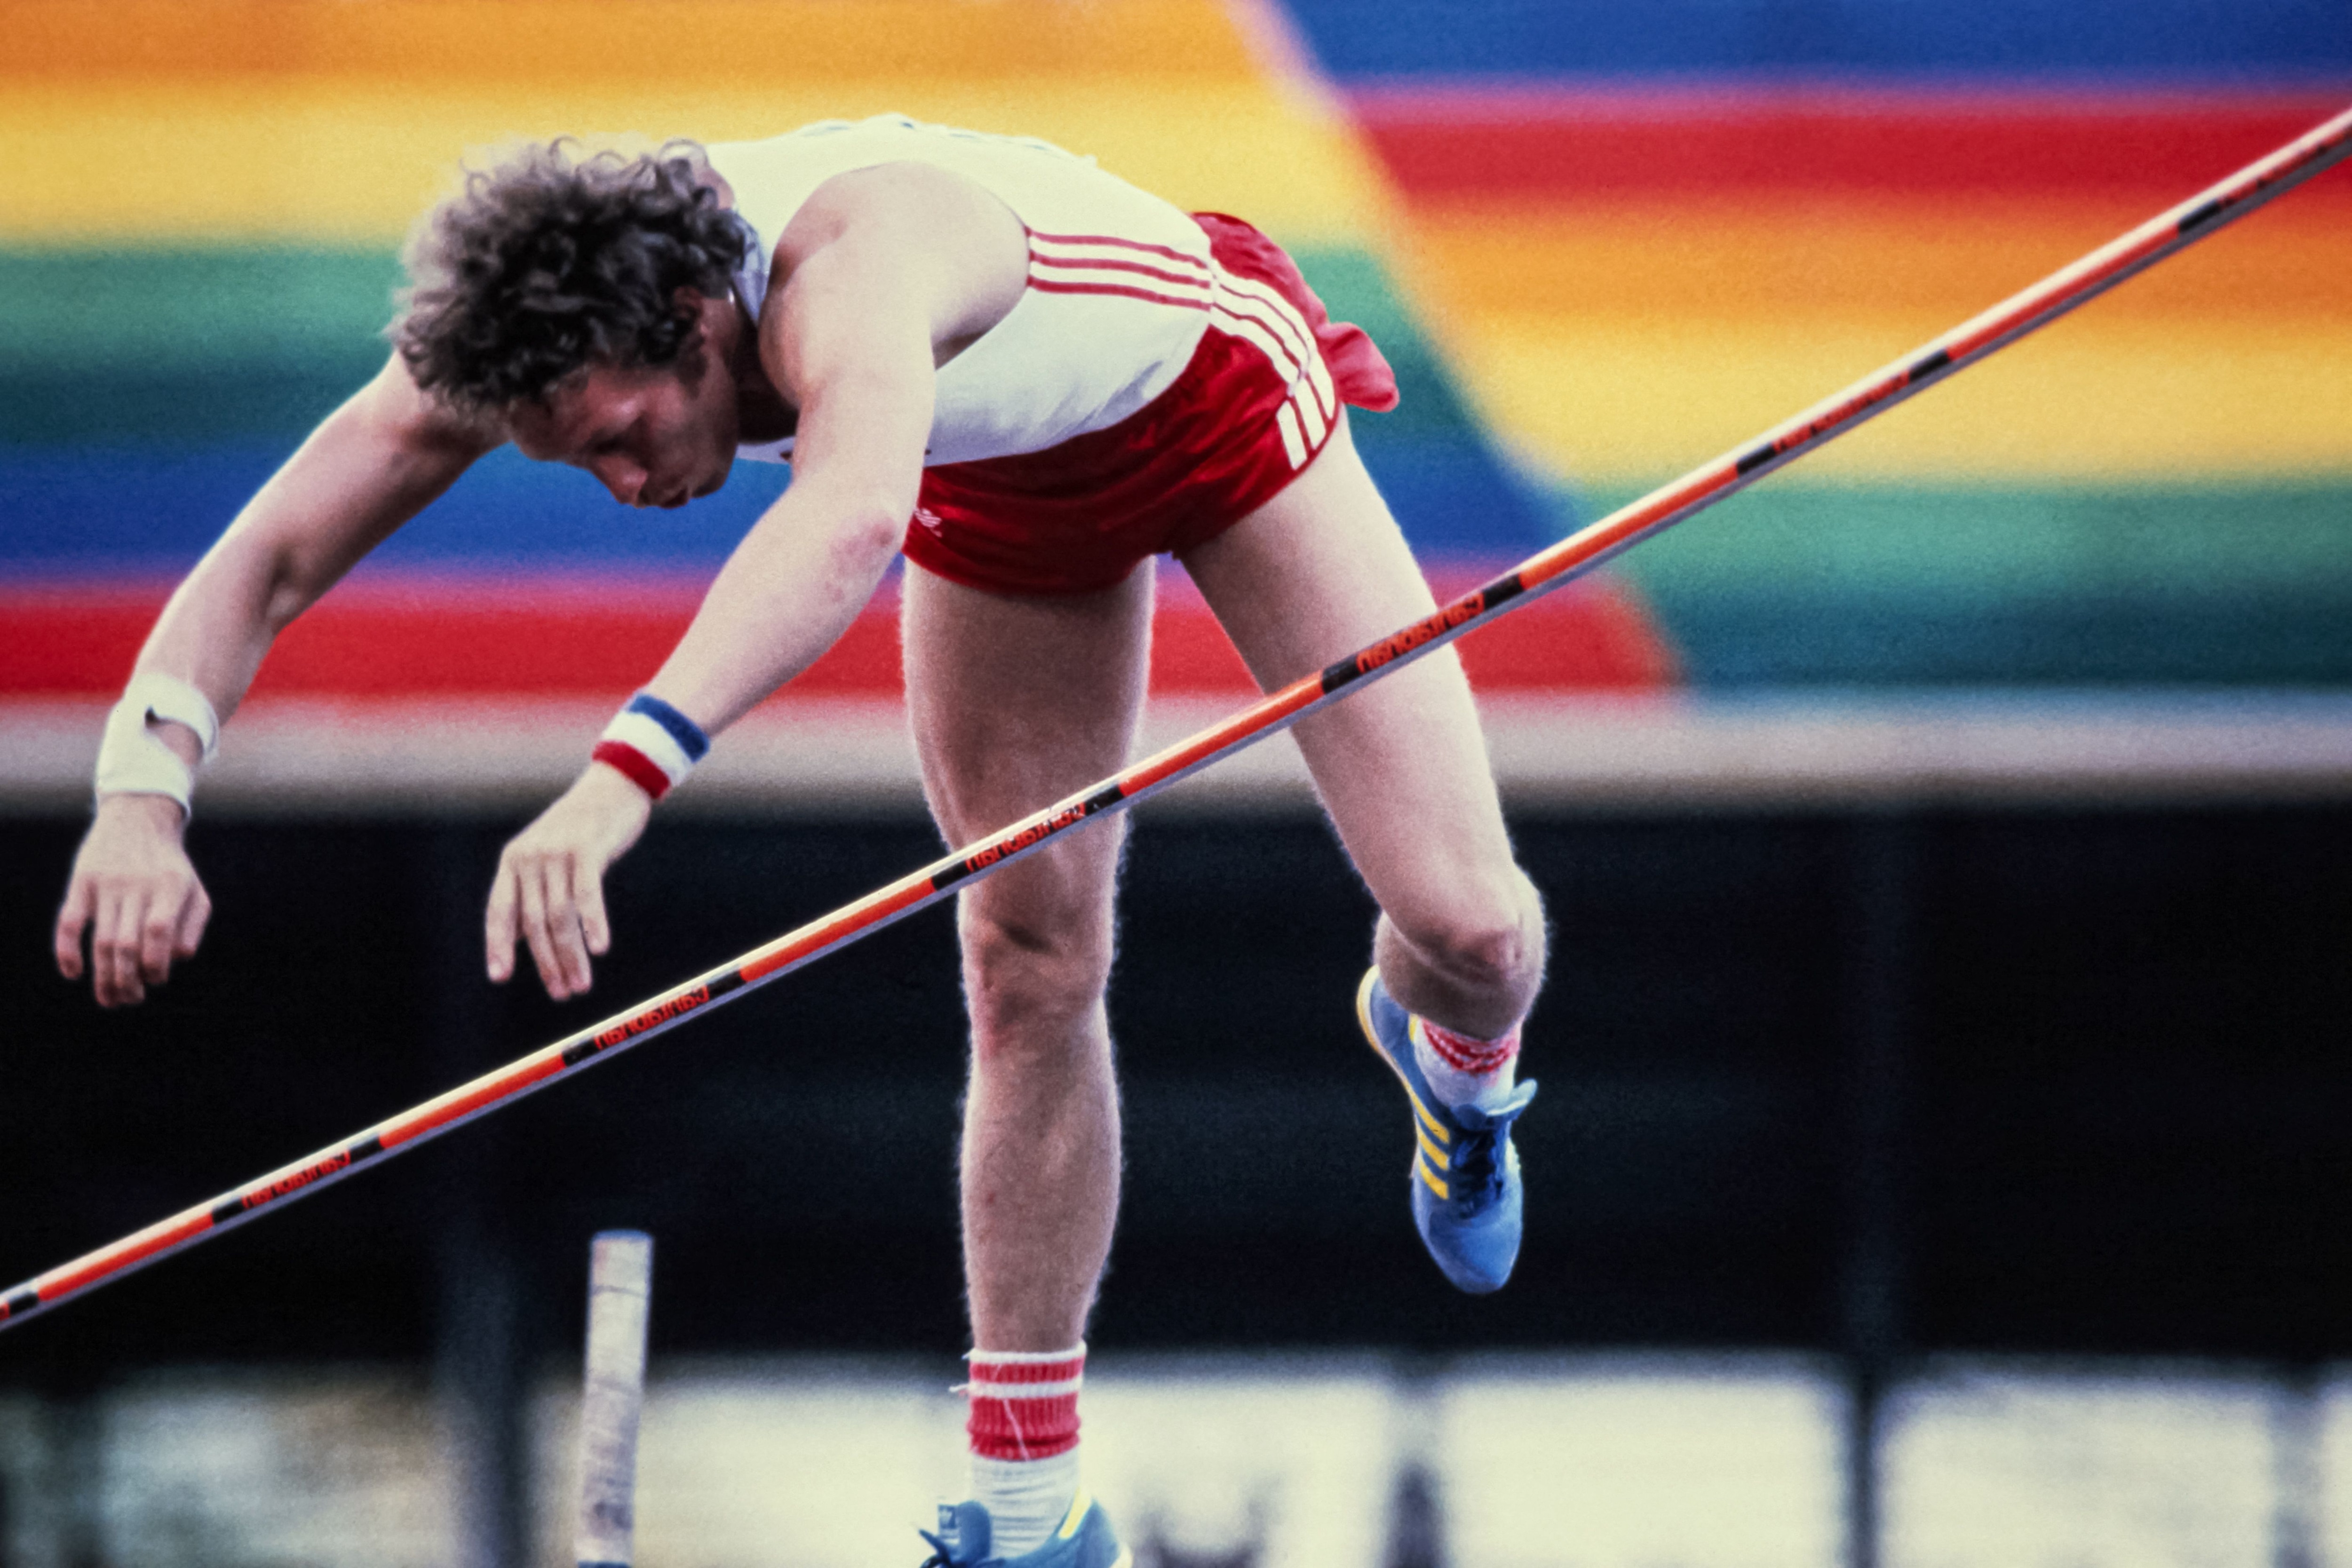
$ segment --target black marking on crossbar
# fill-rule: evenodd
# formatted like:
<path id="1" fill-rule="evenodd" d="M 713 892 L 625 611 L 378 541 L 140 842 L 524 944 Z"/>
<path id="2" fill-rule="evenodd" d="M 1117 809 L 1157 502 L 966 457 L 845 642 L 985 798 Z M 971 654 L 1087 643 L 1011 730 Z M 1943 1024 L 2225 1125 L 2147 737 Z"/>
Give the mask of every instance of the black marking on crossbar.
<path id="1" fill-rule="evenodd" d="M 1907 373 L 1909 383 L 1916 384 L 1947 367 L 1952 363 L 1949 352 L 1940 348 L 1913 364 Z"/>
<path id="2" fill-rule="evenodd" d="M 2231 204 L 2226 198 L 2215 197 L 2203 203 L 2181 218 L 2177 226 L 2177 232 L 2185 235 L 2190 233 L 2220 217 Z"/>
<path id="3" fill-rule="evenodd" d="M 1735 470 L 1738 475 L 1746 475 L 1771 461 L 1778 455 L 1775 447 L 1769 444 L 1752 448 L 1743 454 L 1736 460 Z"/>
<path id="4" fill-rule="evenodd" d="M 626 1044 L 654 1029 L 663 1027 L 689 1012 L 707 1005 L 745 984 L 740 969 L 727 971 L 679 991 L 614 1025 L 562 1048 L 558 1058 L 565 1068 L 575 1067 L 599 1055 Z M 648 1016 L 658 1013 L 664 1015 L 656 1018 Z M 678 1005 L 691 997 L 688 1005 Z"/>

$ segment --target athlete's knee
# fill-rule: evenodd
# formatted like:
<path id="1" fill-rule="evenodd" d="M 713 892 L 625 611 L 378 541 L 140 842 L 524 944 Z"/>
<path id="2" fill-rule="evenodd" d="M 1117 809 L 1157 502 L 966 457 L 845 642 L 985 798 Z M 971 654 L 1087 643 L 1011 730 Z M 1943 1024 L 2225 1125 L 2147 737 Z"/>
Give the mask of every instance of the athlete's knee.
<path id="1" fill-rule="evenodd" d="M 1480 884 L 1457 884 L 1442 899 L 1388 911 L 1392 925 L 1418 956 L 1455 984 L 1478 990 L 1532 991 L 1542 974 L 1546 953 L 1545 923 L 1539 894 L 1525 875 L 1513 867 L 1507 874 Z"/>
<path id="2" fill-rule="evenodd" d="M 1109 921 L 1090 911 L 1034 919 L 968 910 L 960 921 L 966 994 L 977 1045 L 988 1052 L 1024 1039 L 1058 1036 L 1067 1024 L 1099 1005 L 1107 987 L 1113 954 Z"/>

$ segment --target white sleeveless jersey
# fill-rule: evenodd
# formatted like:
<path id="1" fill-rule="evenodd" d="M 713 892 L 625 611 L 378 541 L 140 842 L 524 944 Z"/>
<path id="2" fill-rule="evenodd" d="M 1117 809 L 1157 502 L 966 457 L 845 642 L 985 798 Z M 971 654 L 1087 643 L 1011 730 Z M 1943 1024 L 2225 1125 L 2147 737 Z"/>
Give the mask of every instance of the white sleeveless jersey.
<path id="1" fill-rule="evenodd" d="M 754 322 L 765 298 L 773 248 L 787 224 L 815 188 L 836 174 L 886 163 L 912 162 L 936 165 L 971 179 L 1003 201 L 1030 230 L 1030 283 L 1008 315 L 940 369 L 927 467 L 1034 452 L 1120 422 L 1168 390 L 1188 364 L 1224 290 L 1205 235 L 1184 212 L 1048 143 L 938 127 L 887 114 L 856 122 L 828 121 L 768 141 L 709 145 L 709 163 L 733 189 L 736 212 L 753 230 L 753 253 L 735 279 L 740 298 Z M 739 447 L 742 458 L 789 461 L 792 439 Z"/>

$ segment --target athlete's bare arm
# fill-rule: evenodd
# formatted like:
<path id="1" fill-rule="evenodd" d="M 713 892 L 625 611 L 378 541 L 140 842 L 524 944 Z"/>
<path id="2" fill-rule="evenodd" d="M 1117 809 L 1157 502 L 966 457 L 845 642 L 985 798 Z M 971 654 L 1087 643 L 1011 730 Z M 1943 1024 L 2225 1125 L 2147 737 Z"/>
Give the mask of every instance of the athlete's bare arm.
<path id="1" fill-rule="evenodd" d="M 171 598 L 137 658 L 136 672 L 173 675 L 203 692 L 224 720 L 238 705 L 273 638 L 374 546 L 448 487 L 496 438 L 451 419 L 421 394 L 398 358 L 325 421 L 247 505 Z M 83 973 L 82 934 L 90 932 L 89 971 L 100 1006 L 135 1003 L 196 949 L 209 913 L 209 900 L 182 847 L 183 814 L 177 803 L 163 795 L 125 794 L 102 797 L 76 859 L 53 936 L 57 966 L 70 980 Z M 198 757 L 197 737 L 177 723 L 157 723 L 154 729 L 193 767 Z"/>
<path id="2" fill-rule="evenodd" d="M 842 176 L 819 188 L 782 236 L 774 287 L 760 323 L 759 357 L 772 382 L 799 411 L 792 487 L 741 542 L 714 583 L 695 620 L 648 689 L 716 732 L 814 660 L 849 626 L 897 553 L 915 508 L 932 416 L 936 368 L 1008 312 L 1026 283 L 1026 239 L 1017 219 L 994 198 L 963 178 L 922 165 L 902 163 Z"/>
<path id="3" fill-rule="evenodd" d="M 839 176 L 817 190 L 782 235 L 770 294 L 761 313 L 758 361 L 772 386 L 799 411 L 792 485 L 730 554 L 683 638 L 646 689 L 715 734 L 813 662 L 849 626 L 895 558 L 917 502 L 924 452 L 932 421 L 936 368 L 1008 313 L 1025 286 L 1028 247 L 1020 221 L 990 194 L 961 177 L 919 164 L 894 164 Z M 560 1000 L 589 988 L 592 957 L 610 948 L 602 874 L 641 834 L 651 803 L 623 773 L 593 763 L 575 785 L 505 850 L 486 914 L 488 973 L 501 982 L 511 974 L 518 937 L 529 947 L 548 993 Z"/>

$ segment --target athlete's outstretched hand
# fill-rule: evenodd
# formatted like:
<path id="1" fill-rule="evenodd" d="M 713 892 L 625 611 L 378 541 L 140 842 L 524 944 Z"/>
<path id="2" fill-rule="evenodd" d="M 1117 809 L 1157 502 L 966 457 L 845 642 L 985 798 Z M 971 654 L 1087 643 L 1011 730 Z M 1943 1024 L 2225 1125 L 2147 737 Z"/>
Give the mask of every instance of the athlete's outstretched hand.
<path id="1" fill-rule="evenodd" d="M 58 971 L 68 980 L 79 980 L 84 971 L 82 942 L 85 929 L 89 932 L 89 969 L 96 1002 L 107 1008 L 143 1001 L 148 985 L 164 984 L 175 960 L 194 956 L 211 912 L 211 902 L 182 846 L 184 814 L 177 802 L 162 795 L 124 794 L 103 796 L 74 862 L 53 937 Z"/>
<path id="2" fill-rule="evenodd" d="M 513 972 L 518 937 L 527 943 L 550 996 L 558 1001 L 587 992 L 592 983 L 590 956 L 609 951 L 610 931 L 602 891 L 603 873 L 641 837 L 653 803 L 638 786 L 610 766 L 593 763 L 576 783 L 503 850 L 485 915 L 488 977 L 502 984 Z"/>

